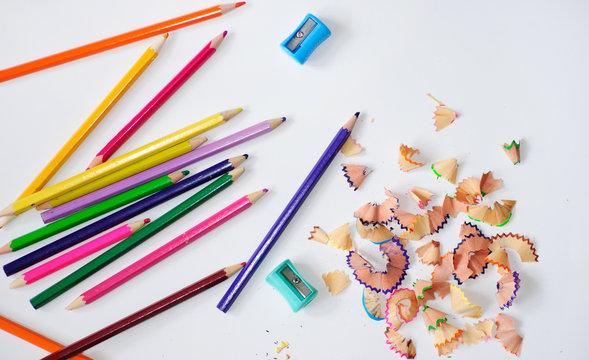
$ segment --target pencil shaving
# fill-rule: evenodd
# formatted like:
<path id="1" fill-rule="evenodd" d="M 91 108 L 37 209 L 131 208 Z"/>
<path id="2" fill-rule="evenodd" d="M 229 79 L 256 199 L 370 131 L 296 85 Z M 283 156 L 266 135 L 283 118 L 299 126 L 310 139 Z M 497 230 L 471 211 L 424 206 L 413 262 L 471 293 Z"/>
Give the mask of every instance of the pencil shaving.
<path id="1" fill-rule="evenodd" d="M 499 313 L 495 318 L 495 322 L 497 327 L 495 336 L 507 351 L 519 357 L 521 350 L 521 346 L 523 339 L 516 331 L 514 325 L 513 319 L 504 313 Z"/>
<path id="2" fill-rule="evenodd" d="M 508 157 L 511 162 L 515 165 L 516 165 L 521 162 L 520 161 L 520 142 L 516 142 L 515 140 L 512 140 L 511 143 L 504 143 L 502 148 Z"/>
<path id="3" fill-rule="evenodd" d="M 420 209 L 421 209 L 425 208 L 432 197 L 433 193 L 418 187 L 414 187 L 408 191 L 411 197 L 417 204 Z"/>
<path id="4" fill-rule="evenodd" d="M 408 323 L 416 317 L 419 309 L 419 305 L 414 291 L 409 289 L 404 288 L 402 289 L 397 289 L 392 292 L 386 303 L 386 307 L 385 318 L 387 323 L 393 330 L 398 331 L 403 323 Z"/>
<path id="5" fill-rule="evenodd" d="M 440 177 L 455 185 L 458 166 L 457 160 L 453 158 L 451 159 L 445 160 L 434 163 L 431 165 L 432 170 L 437 177 Z"/>
<path id="6" fill-rule="evenodd" d="M 424 165 L 424 163 L 417 162 L 412 159 L 414 155 L 420 154 L 420 151 L 418 149 L 414 149 L 408 146 L 401 144 L 399 148 L 398 161 L 401 171 L 406 172 L 420 167 Z"/>
<path id="7" fill-rule="evenodd" d="M 346 288 L 350 283 L 348 276 L 343 271 L 339 270 L 335 270 L 325 274 L 322 274 L 322 278 L 330 293 L 334 296 L 338 294 Z"/>
<path id="8" fill-rule="evenodd" d="M 366 166 L 362 165 L 346 164 L 342 164 L 342 170 L 347 181 L 350 187 L 354 189 L 355 192 L 358 189 L 365 179 L 372 171 L 368 170 Z"/>
<path id="9" fill-rule="evenodd" d="M 482 310 L 480 306 L 474 305 L 468 300 L 463 291 L 454 284 L 450 284 L 451 305 L 455 312 L 463 317 L 468 317 L 477 318 L 481 316 Z"/>
<path id="10" fill-rule="evenodd" d="M 416 350 L 413 342 L 411 339 L 407 339 L 395 331 L 389 328 L 385 330 L 386 339 L 386 343 L 390 345 L 390 349 L 402 357 L 409 359 L 414 359 L 416 355 Z"/>
<path id="11" fill-rule="evenodd" d="M 342 146 L 340 150 L 343 154 L 347 157 L 358 154 L 362 151 L 363 147 L 354 140 L 350 136 Z"/>
<path id="12" fill-rule="evenodd" d="M 458 116 L 456 112 L 445 107 L 445 105 L 441 102 L 428 93 L 426 96 L 435 101 L 438 105 L 434 111 L 434 115 L 432 119 L 434 119 L 434 126 L 436 127 L 436 131 L 440 131 L 455 121 Z"/>
<path id="13" fill-rule="evenodd" d="M 500 308 L 504 310 L 510 307 L 517 295 L 517 293 L 520 287 L 520 283 L 519 274 L 515 271 L 503 274 L 497 283 L 497 291 L 496 298 Z"/>
<path id="14" fill-rule="evenodd" d="M 416 251 L 419 257 L 421 262 L 427 265 L 437 265 L 441 264 L 440 243 L 433 240 L 428 242 L 416 249 Z"/>

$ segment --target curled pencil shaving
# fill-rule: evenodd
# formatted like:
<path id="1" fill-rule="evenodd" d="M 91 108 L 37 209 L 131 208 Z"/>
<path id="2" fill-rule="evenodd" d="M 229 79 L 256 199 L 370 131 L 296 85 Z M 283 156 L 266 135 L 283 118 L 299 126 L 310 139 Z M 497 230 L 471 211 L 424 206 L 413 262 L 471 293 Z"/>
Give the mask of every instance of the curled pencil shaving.
<path id="1" fill-rule="evenodd" d="M 489 247 L 490 251 L 494 251 L 501 247 L 502 248 L 508 248 L 512 249 L 518 253 L 520 257 L 522 262 L 538 262 L 538 256 L 535 249 L 533 245 L 528 238 L 522 235 L 509 233 L 505 233 L 496 235 L 491 238 L 492 241 Z"/>
<path id="2" fill-rule="evenodd" d="M 493 319 L 486 319 L 478 322 L 473 325 L 466 323 L 465 326 L 466 328 L 462 334 L 461 340 L 463 344 L 468 345 L 472 345 L 484 340 L 486 341 L 492 337 L 492 331 L 494 323 Z"/>
<path id="3" fill-rule="evenodd" d="M 431 307 L 426 306 L 422 314 L 422 317 L 428 330 L 433 330 L 437 329 L 440 324 L 447 321 L 447 317 L 445 313 Z"/>
<path id="4" fill-rule="evenodd" d="M 413 156 L 420 153 L 419 149 L 414 149 L 408 146 L 401 144 L 399 148 L 398 163 L 400 167 L 401 171 L 406 172 L 420 167 L 424 165 L 424 163 L 417 162 L 412 159 Z"/>
<path id="5" fill-rule="evenodd" d="M 427 265 L 436 265 L 441 264 L 440 243 L 434 240 L 432 240 L 417 248 L 416 251 L 419 257 L 421 262 Z"/>
<path id="6" fill-rule="evenodd" d="M 390 349 L 397 353 L 402 357 L 409 359 L 414 359 L 416 355 L 416 350 L 413 342 L 411 339 L 407 339 L 395 331 L 389 328 L 385 330 L 386 339 L 386 343 L 390 345 Z"/>
<path id="7" fill-rule="evenodd" d="M 424 189 L 418 187 L 414 187 L 408 191 L 413 200 L 416 202 L 420 209 L 422 209 L 427 206 L 428 202 L 429 202 L 433 195 L 434 194 Z"/>
<path id="8" fill-rule="evenodd" d="M 310 233 L 308 240 L 311 240 L 319 242 L 323 244 L 327 244 L 329 240 L 329 238 L 326 232 L 319 227 L 318 226 L 314 226 L 312 231 Z"/>
<path id="9" fill-rule="evenodd" d="M 363 288 L 363 305 L 365 310 L 369 317 L 375 320 L 383 320 L 385 317 L 385 312 L 382 305 L 379 297 L 379 293 L 378 293 L 367 288 Z"/>
<path id="10" fill-rule="evenodd" d="M 503 204 L 496 201 L 492 208 L 485 205 L 468 206 L 467 215 L 472 219 L 476 221 L 480 221 L 490 225 L 500 227 L 505 225 L 510 219 L 512 215 L 512 210 L 516 203 L 516 200 L 502 200 Z"/>
<path id="11" fill-rule="evenodd" d="M 450 293 L 450 286 L 449 282 L 450 278 L 454 271 L 454 267 L 453 252 L 449 252 L 442 256 L 442 261 L 440 265 L 435 266 L 432 272 L 432 287 L 433 291 L 443 298 Z"/>
<path id="12" fill-rule="evenodd" d="M 339 249 L 345 250 L 349 250 L 353 248 L 353 243 L 350 234 L 349 227 L 349 223 L 346 223 L 327 234 L 329 240 L 329 244 Z"/>
<path id="13" fill-rule="evenodd" d="M 343 290 L 349 285 L 350 281 L 348 277 L 343 271 L 339 270 L 335 270 L 325 274 L 322 274 L 322 278 L 330 293 L 334 296 L 341 292 Z"/>
<path id="14" fill-rule="evenodd" d="M 361 185 L 367 176 L 371 173 L 366 166 L 362 165 L 346 164 L 342 164 L 342 170 L 347 181 L 350 187 L 356 191 Z"/>
<path id="15" fill-rule="evenodd" d="M 460 285 L 469 278 L 476 278 L 478 275 L 483 273 L 487 263 L 485 260 L 489 253 L 489 245 L 491 241 L 490 239 L 479 233 L 468 234 L 462 238 L 462 240 L 454 250 L 453 260 L 454 264 L 454 276 Z M 466 223 L 461 226 L 467 229 L 472 229 L 471 225 Z"/>
<path id="16" fill-rule="evenodd" d="M 510 317 L 504 313 L 500 313 L 495 316 L 496 330 L 496 334 L 495 336 L 500 342 L 506 350 L 515 355 L 519 356 L 521 350 L 521 346 L 523 339 L 516 331 L 514 325 L 514 320 Z"/>
<path id="17" fill-rule="evenodd" d="M 445 107 L 445 105 L 441 102 L 428 93 L 426 95 L 438 104 L 435 111 L 434 110 L 434 115 L 432 119 L 434 119 L 434 126 L 436 127 L 436 131 L 439 131 L 451 124 L 458 117 L 457 113 Z"/>
<path id="18" fill-rule="evenodd" d="M 357 223 L 357 230 L 359 235 L 363 238 L 368 239 L 375 244 L 379 244 L 389 240 L 395 236 L 393 234 L 386 226 L 379 224 L 365 226 L 358 218 Z"/>
<path id="19" fill-rule="evenodd" d="M 474 305 L 468 300 L 463 291 L 454 284 L 450 284 L 451 305 L 455 312 L 463 317 L 468 317 L 477 318 L 481 316 L 482 310 L 480 306 Z"/>
<path id="20" fill-rule="evenodd" d="M 445 179 L 451 183 L 455 185 L 458 166 L 457 160 L 453 158 L 433 163 L 431 167 L 436 176 Z"/>
<path id="21" fill-rule="evenodd" d="M 401 289 L 397 289 L 391 294 L 386 303 L 385 318 L 387 323 L 393 330 L 397 331 L 403 323 L 408 323 L 416 317 L 419 309 L 418 301 L 413 290 L 403 288 Z"/>
<path id="22" fill-rule="evenodd" d="M 466 213 L 468 209 L 468 206 L 454 198 L 447 196 L 444 199 L 443 205 L 442 206 L 442 210 L 444 214 L 450 215 L 454 218 L 456 217 L 459 212 L 461 212 Z"/>
<path id="23" fill-rule="evenodd" d="M 470 177 L 460 182 L 457 186 L 456 194 L 455 198 L 462 203 L 470 205 L 475 205 L 479 203 L 483 197 L 497 190 L 501 187 L 502 179 L 494 179 L 491 171 L 488 172 L 482 174 L 481 178 Z"/>
<path id="24" fill-rule="evenodd" d="M 398 240 L 394 239 L 379 246 L 383 252 L 383 245 L 386 245 L 385 252 L 388 260 L 385 271 L 377 271 L 374 266 L 355 251 L 349 251 L 347 258 L 347 264 L 353 269 L 356 280 L 366 287 L 374 291 L 388 293 L 397 288 L 405 277 L 409 264 L 409 258 L 405 250 Z"/>
<path id="25" fill-rule="evenodd" d="M 496 298 L 499 305 L 502 310 L 509 308 L 512 304 L 517 295 L 517 293 L 520 287 L 520 283 L 519 274 L 515 271 L 504 274 L 498 281 L 497 284 L 497 291 Z"/>
<path id="26" fill-rule="evenodd" d="M 340 150 L 344 155 L 348 157 L 359 153 L 362 151 L 362 146 L 355 141 L 350 136 L 342 146 Z"/>
<path id="27" fill-rule="evenodd" d="M 437 232 L 444 227 L 447 222 L 448 214 L 444 213 L 442 206 L 435 206 L 430 210 L 428 210 L 425 214 L 416 216 L 414 221 L 404 233 L 400 237 L 404 239 L 413 240 L 419 240 L 426 236 Z"/>
<path id="28" fill-rule="evenodd" d="M 385 200 L 382 204 L 377 204 L 369 203 L 365 204 L 355 211 L 354 216 L 358 218 L 364 225 L 377 224 L 381 224 L 385 225 L 393 220 L 393 211 L 398 208 L 399 205 L 398 200 L 389 190 L 385 189 L 385 194 L 387 198 Z"/>
<path id="29" fill-rule="evenodd" d="M 435 299 L 433 288 L 433 285 L 431 281 L 421 280 L 417 280 L 414 284 L 414 289 L 419 306 L 425 306 L 427 301 Z"/>
<path id="30" fill-rule="evenodd" d="M 449 343 L 459 338 L 463 330 L 457 328 L 446 322 L 448 321 L 442 321 L 434 330 L 434 343 L 435 347 L 439 347 Z"/>
<path id="31" fill-rule="evenodd" d="M 503 145 L 503 149 L 506 154 L 510 160 L 514 165 L 520 163 L 520 143 L 515 141 L 516 140 L 512 140 L 512 142 L 508 144 L 509 143 L 504 143 Z"/>
<path id="32" fill-rule="evenodd" d="M 485 258 L 485 261 L 498 267 L 498 272 L 501 274 L 509 273 L 511 271 L 507 253 L 505 249 L 501 247 L 499 247 L 492 251 L 491 251 L 489 255 Z"/>

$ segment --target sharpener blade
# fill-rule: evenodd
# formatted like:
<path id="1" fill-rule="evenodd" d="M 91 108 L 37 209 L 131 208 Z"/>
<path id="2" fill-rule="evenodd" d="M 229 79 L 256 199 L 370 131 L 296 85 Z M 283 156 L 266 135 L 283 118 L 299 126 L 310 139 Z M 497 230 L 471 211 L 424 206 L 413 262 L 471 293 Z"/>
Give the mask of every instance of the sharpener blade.
<path id="1" fill-rule="evenodd" d="M 293 38 L 289 40 L 289 42 L 285 45 L 288 49 L 294 52 L 295 50 L 300 44 L 317 25 L 317 23 L 311 19 L 307 19 L 307 21 L 303 25 L 297 32 Z"/>
<path id="2" fill-rule="evenodd" d="M 281 272 L 281 273 L 287 281 L 289 281 L 302 297 L 303 299 L 305 298 L 312 292 L 294 272 L 287 266 Z"/>

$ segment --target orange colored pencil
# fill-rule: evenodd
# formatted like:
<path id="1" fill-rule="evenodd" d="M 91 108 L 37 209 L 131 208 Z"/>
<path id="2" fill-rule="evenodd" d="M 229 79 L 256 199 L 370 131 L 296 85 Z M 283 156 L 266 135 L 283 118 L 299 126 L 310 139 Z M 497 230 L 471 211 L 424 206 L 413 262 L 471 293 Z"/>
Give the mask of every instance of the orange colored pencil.
<path id="1" fill-rule="evenodd" d="M 53 353 L 65 347 L 64 346 L 29 329 L 4 317 L 0 316 L 0 329 L 4 330 L 9 333 L 39 347 L 52 353 Z M 93 360 L 85 355 L 77 355 L 71 358 L 73 359 L 80 360 Z M 3 352 L 7 351 L 3 348 Z"/>
<path id="2" fill-rule="evenodd" d="M 198 11 L 151 25 L 98 41 L 35 60 L 9 68 L 0 71 L 0 82 L 2 82 L 18 77 L 78 59 L 95 54 L 134 42 L 169 32 L 190 25 L 218 17 L 232 10 L 245 4 L 245 1 L 232 4 L 225 4 L 217 5 Z"/>

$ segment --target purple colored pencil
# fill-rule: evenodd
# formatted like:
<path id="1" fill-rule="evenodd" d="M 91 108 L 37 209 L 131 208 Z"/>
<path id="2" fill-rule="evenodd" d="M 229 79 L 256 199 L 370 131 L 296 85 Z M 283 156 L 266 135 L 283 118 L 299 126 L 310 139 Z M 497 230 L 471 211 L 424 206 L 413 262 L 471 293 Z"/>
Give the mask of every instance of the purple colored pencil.
<path id="1" fill-rule="evenodd" d="M 234 168 L 234 164 L 232 162 L 225 160 L 206 169 L 143 199 L 84 227 L 13 261 L 4 265 L 3 269 L 7 276 L 12 275 L 75 245 L 148 210 L 213 179 L 220 176 Z M 247 154 L 243 156 L 247 159 Z"/>
<path id="2" fill-rule="evenodd" d="M 275 243 L 286 228 L 296 213 L 342 146 L 348 138 L 352 130 L 359 115 L 357 112 L 338 132 L 326 149 L 285 208 L 280 215 L 251 257 L 246 263 L 245 267 L 241 270 L 217 306 L 222 312 L 227 312 Z"/>
<path id="3" fill-rule="evenodd" d="M 194 163 L 271 131 L 287 119 L 283 117 L 276 119 L 264 121 L 247 128 L 214 142 L 196 149 L 188 153 L 115 183 L 44 212 L 41 215 L 44 223 L 50 223 L 87 207 L 159 177 L 185 167 Z"/>

